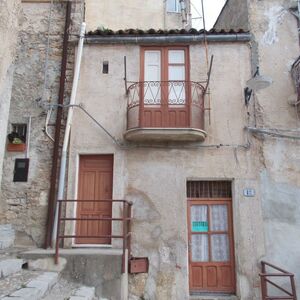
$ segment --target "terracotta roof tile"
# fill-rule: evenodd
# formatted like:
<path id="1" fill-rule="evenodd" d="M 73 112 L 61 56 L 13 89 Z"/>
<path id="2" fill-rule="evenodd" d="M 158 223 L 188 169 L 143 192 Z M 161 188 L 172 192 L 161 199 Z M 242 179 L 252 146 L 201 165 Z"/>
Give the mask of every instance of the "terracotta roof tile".
<path id="1" fill-rule="evenodd" d="M 248 33 L 248 31 L 244 31 L 243 29 L 236 30 L 230 29 L 232 30 L 226 30 L 222 29 L 218 30 L 216 29 L 212 29 L 208 31 L 206 31 L 202 30 L 204 29 L 198 30 L 194 28 L 192 28 L 188 30 L 182 29 L 172 29 L 168 30 L 156 29 L 140 30 L 142 29 L 128 29 L 122 30 L 124 29 L 114 31 L 110 29 L 96 29 L 98 30 L 88 32 L 87 36 L 100 36 L 123 35 L 178 35 L 182 34 L 189 35 L 200 35 L 204 34 L 204 31 L 208 35 L 213 34 L 237 34 Z"/>

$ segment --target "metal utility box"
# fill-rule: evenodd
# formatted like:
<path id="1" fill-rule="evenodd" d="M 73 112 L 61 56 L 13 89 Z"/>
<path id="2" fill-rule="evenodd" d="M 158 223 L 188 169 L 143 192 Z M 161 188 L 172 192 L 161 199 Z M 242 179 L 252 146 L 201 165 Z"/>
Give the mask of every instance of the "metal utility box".
<path id="1" fill-rule="evenodd" d="M 15 165 L 14 172 L 13 182 L 27 182 L 28 180 L 29 161 L 29 159 L 28 158 L 22 159 L 18 159 L 18 157 L 15 161 Z"/>
<path id="2" fill-rule="evenodd" d="M 131 274 L 144 273 L 148 273 L 149 265 L 149 260 L 147 257 L 144 257 L 140 258 L 133 258 L 129 260 L 129 273 Z"/>

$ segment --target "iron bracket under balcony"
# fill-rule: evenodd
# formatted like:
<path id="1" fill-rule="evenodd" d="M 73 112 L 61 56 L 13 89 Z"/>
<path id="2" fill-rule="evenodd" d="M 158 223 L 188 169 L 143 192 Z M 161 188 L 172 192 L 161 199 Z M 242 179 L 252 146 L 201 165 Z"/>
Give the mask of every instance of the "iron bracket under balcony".
<path id="1" fill-rule="evenodd" d="M 204 129 L 204 99 L 205 89 L 200 83 L 191 81 L 146 81 L 133 83 L 128 89 L 127 125 L 127 129 L 124 136 L 128 141 L 137 142 L 201 142 L 205 140 L 207 134 Z"/>

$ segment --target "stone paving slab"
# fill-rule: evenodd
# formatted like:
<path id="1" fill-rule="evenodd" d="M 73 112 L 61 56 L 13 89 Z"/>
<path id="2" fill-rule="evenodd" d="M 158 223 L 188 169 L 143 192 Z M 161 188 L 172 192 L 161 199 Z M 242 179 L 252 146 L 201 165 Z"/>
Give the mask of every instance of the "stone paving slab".
<path id="1" fill-rule="evenodd" d="M 40 275 L 40 272 L 36 272 L 24 270 L 21 270 L 20 272 L 13 274 L 8 277 L 7 277 L 0 279 L 0 299 L 2 300 L 1 296 L 2 297 L 3 297 L 10 294 L 19 289 L 27 285 L 30 281 L 34 279 Z"/>
<path id="2" fill-rule="evenodd" d="M 38 300 L 42 298 L 52 287 L 57 281 L 58 279 L 58 273 L 52 272 L 45 272 L 40 275 L 36 278 L 30 281 L 29 282 L 26 286 L 12 293 L 7 297 L 0 300 L 6 300 L 4 299 L 6 298 L 12 300 Z"/>
<path id="3" fill-rule="evenodd" d="M 93 300 L 95 296 L 95 289 L 94 287 L 90 287 L 82 286 L 74 292 L 73 296 L 70 297 L 69 300 Z"/>
<path id="4" fill-rule="evenodd" d="M 4 225 L 0 225 L 0 249 L 6 249 L 12 247 L 14 243 L 15 237 L 15 232 L 11 224 L 2 224 Z"/>
<path id="5" fill-rule="evenodd" d="M 0 261 L 0 278 L 3 278 L 15 273 L 21 271 L 24 260 L 22 259 L 6 259 Z"/>

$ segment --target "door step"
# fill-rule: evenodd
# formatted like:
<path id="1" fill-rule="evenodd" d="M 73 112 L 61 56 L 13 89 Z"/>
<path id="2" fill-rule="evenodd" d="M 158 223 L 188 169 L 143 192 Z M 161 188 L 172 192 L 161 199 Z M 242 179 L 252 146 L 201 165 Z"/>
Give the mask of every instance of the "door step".
<path id="1" fill-rule="evenodd" d="M 214 294 L 200 294 L 198 295 L 194 295 L 190 296 L 189 300 L 238 300 L 238 297 L 234 295 L 230 295 Z"/>

